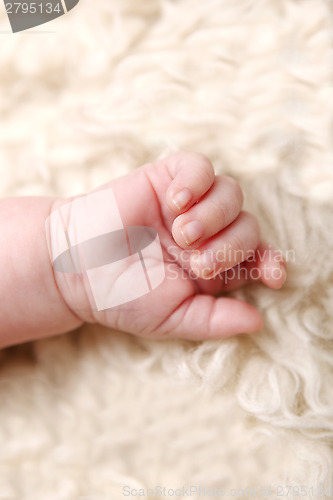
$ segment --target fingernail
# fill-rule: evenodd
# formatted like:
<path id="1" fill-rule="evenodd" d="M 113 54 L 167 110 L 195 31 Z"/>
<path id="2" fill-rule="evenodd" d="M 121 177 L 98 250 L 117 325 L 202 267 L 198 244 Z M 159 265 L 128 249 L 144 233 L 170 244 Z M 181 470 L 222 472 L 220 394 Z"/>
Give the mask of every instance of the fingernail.
<path id="1" fill-rule="evenodd" d="M 187 245 L 189 246 L 200 238 L 201 238 L 204 233 L 204 229 L 203 224 L 199 221 L 192 221 L 181 227 L 180 226 L 180 231 Z"/>
<path id="2" fill-rule="evenodd" d="M 185 188 L 179 192 L 174 196 L 172 200 L 177 209 L 180 210 L 186 206 L 188 204 L 192 197 L 192 195 L 189 189 Z"/>

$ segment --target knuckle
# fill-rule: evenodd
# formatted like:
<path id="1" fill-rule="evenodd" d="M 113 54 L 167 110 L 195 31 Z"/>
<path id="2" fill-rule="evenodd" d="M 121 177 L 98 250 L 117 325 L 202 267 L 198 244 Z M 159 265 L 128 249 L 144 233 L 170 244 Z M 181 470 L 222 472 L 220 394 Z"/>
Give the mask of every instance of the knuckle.
<path id="1" fill-rule="evenodd" d="M 189 152 L 188 155 L 187 160 L 192 163 L 192 165 L 197 167 L 201 172 L 205 172 L 208 176 L 210 179 L 214 176 L 215 176 L 214 168 L 211 161 L 210 160 L 207 156 L 202 153 L 198 152 Z"/>
<path id="2" fill-rule="evenodd" d="M 246 257 L 245 258 L 246 244 L 243 239 L 240 235 L 234 234 L 230 242 L 229 249 L 230 247 L 231 251 L 229 255 L 229 266 L 234 266 L 244 261 Z"/>
<path id="3" fill-rule="evenodd" d="M 198 162 L 211 178 L 211 177 L 215 176 L 215 173 L 213 165 L 210 159 L 205 155 L 201 153 L 196 153 Z"/>
<path id="4" fill-rule="evenodd" d="M 183 167 L 190 168 L 194 175 L 198 176 L 199 180 L 202 182 L 206 176 L 209 184 L 211 184 L 215 176 L 215 172 L 212 163 L 207 156 L 199 152 L 189 151 L 178 151 L 180 152 L 173 153 L 163 160 L 164 163 L 173 174 L 173 175 Z"/>
<path id="5" fill-rule="evenodd" d="M 244 201 L 244 196 L 243 191 L 238 182 L 232 177 L 228 176 L 224 176 L 223 178 L 226 183 L 228 183 L 229 186 L 232 191 L 233 197 L 239 201 L 240 206 L 242 206 Z"/>
<path id="6" fill-rule="evenodd" d="M 232 178 L 226 178 L 218 178 L 219 200 L 216 207 L 220 222 L 224 224 L 224 226 L 228 225 L 234 221 L 239 215 L 242 207 L 243 199 L 243 195 L 241 189 L 236 181 Z"/>
<path id="7" fill-rule="evenodd" d="M 217 207 L 217 211 L 220 224 L 224 227 L 226 227 L 234 219 L 233 215 L 233 211 L 232 207 L 228 204 L 220 203 Z"/>
<path id="8" fill-rule="evenodd" d="M 247 226 L 251 229 L 252 234 L 257 238 L 259 238 L 260 234 L 260 228 L 259 223 L 256 217 L 252 213 L 245 211 L 241 211 L 241 215 L 245 218 Z"/>
<path id="9" fill-rule="evenodd" d="M 260 234 L 260 230 L 258 222 L 255 216 L 248 212 L 242 211 L 240 215 L 238 220 L 238 224 L 241 223 L 242 230 L 240 230 L 240 226 L 238 226 L 238 230 L 234 231 L 230 239 L 230 245 L 233 250 L 233 265 L 237 264 L 244 261 L 248 258 L 248 252 L 254 250 L 257 246 L 259 239 Z"/>

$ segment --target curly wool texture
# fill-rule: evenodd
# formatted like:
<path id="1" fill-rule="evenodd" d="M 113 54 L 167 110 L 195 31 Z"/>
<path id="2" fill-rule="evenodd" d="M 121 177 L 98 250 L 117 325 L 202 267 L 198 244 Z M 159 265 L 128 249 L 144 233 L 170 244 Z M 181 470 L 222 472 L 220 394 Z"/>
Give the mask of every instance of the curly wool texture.
<path id="1" fill-rule="evenodd" d="M 42 195 L 68 196 L 83 192 L 170 152 L 182 149 L 201 151 L 212 160 L 217 172 L 236 176 L 246 195 L 246 207 L 258 216 L 265 239 L 281 248 L 289 259 L 288 283 L 277 292 L 256 284 L 233 294 L 258 306 L 266 319 L 261 333 L 216 342 L 146 341 L 91 325 L 63 336 L 0 351 L 0 497 L 29 500 L 123 499 L 123 487 L 138 488 L 197 486 L 222 489 L 237 499 L 250 487 L 261 497 L 261 488 L 271 488 L 270 498 L 278 498 L 278 485 L 305 486 L 308 497 L 322 498 L 320 487 L 332 489 L 333 399 L 333 303 L 332 220 L 333 168 L 332 2 L 317 0 L 99 0 L 98 4 L 82 0 L 71 13 L 47 25 L 51 33 L 1 35 L 0 68 L 0 154 L 1 196 Z M 5 13 L 0 11 L 0 30 L 8 29 Z"/>

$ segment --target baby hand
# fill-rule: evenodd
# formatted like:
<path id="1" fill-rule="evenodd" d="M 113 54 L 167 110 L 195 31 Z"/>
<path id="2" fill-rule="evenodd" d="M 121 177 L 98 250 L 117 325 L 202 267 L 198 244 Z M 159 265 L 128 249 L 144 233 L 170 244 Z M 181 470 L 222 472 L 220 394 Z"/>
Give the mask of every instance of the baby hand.
<path id="1" fill-rule="evenodd" d="M 70 200 L 59 200 L 53 206 L 52 215 L 49 221 L 49 248 L 52 256 L 55 278 L 68 307 L 83 321 L 95 322 L 141 336 L 155 338 L 170 338 L 179 337 L 194 340 L 225 337 L 259 330 L 264 322 L 257 309 L 243 301 L 228 297 L 214 296 L 258 279 L 271 288 L 281 288 L 286 278 L 286 267 L 280 252 L 261 242 L 259 226 L 254 216 L 242 210 L 243 194 L 237 182 L 230 177 L 215 175 L 211 162 L 201 154 L 181 152 L 154 163 L 145 165 L 126 176 L 115 180 L 86 196 Z M 54 253 L 62 240 L 69 247 L 67 263 L 56 261 Z M 76 248 L 70 240 L 70 234 L 79 241 Z M 100 236 L 93 240 L 91 236 L 92 232 Z M 142 250 L 151 244 L 151 252 Z M 141 279 L 147 289 L 140 288 Z"/>

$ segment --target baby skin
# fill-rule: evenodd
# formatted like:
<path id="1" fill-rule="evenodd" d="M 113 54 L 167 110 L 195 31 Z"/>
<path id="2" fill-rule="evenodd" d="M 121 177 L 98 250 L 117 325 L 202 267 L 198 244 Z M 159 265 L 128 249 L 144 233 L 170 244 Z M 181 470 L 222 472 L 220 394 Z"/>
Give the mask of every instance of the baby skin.
<path id="1" fill-rule="evenodd" d="M 98 193 L 103 191 L 112 193 L 124 227 L 151 227 L 158 236 L 161 262 L 153 262 L 153 266 L 163 266 L 164 274 L 160 283 L 141 296 L 107 308 L 96 307 L 84 263 L 80 273 L 68 273 L 55 270 L 50 253 L 65 232 L 46 224 L 51 214 L 72 204 L 77 198 L 66 199 L 34 197 L 4 199 L 0 201 L 1 246 L 0 323 L 0 348 L 70 331 L 86 323 L 96 323 L 143 337 L 156 339 L 181 338 L 192 340 L 224 338 L 238 334 L 256 332 L 263 327 L 263 319 L 257 308 L 243 301 L 220 294 L 258 280 L 272 289 L 279 289 L 286 280 L 286 265 L 280 252 L 261 240 L 259 226 L 255 217 L 242 209 L 243 195 L 240 187 L 232 177 L 216 175 L 209 159 L 199 153 L 179 152 L 157 162 L 144 165 L 126 176 L 114 180 L 92 193 Z M 63 210 L 63 230 L 70 224 L 74 231 L 81 224 L 75 211 Z M 92 217 L 99 221 L 105 208 L 98 203 L 91 207 Z M 115 285 L 112 281 L 104 294 L 114 294 Z M 132 278 L 134 286 L 136 279 L 134 271 Z"/>

